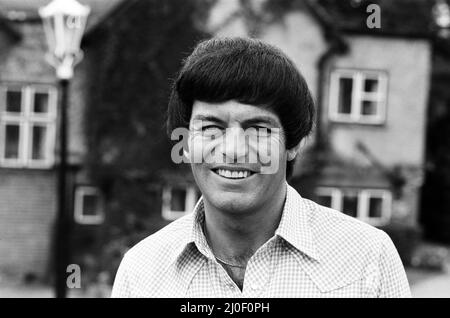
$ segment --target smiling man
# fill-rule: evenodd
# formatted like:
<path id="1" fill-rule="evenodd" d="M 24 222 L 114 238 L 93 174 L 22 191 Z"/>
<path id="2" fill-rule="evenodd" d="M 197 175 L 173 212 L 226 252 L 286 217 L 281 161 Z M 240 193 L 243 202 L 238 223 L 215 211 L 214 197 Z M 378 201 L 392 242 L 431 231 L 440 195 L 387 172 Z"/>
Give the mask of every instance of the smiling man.
<path id="1" fill-rule="evenodd" d="M 116 275 L 112 297 L 410 297 L 410 292 L 405 273 L 397 252 L 389 237 L 382 231 L 343 214 L 302 198 L 286 181 L 292 170 L 301 142 L 310 132 L 313 125 L 314 105 L 305 81 L 291 60 L 278 49 L 259 40 L 239 38 L 215 38 L 200 43 L 186 60 L 174 85 L 168 108 L 168 130 L 185 129 L 188 140 L 183 153 L 190 162 L 193 174 L 202 196 L 192 213 L 175 221 L 142 241 L 127 252 Z"/>

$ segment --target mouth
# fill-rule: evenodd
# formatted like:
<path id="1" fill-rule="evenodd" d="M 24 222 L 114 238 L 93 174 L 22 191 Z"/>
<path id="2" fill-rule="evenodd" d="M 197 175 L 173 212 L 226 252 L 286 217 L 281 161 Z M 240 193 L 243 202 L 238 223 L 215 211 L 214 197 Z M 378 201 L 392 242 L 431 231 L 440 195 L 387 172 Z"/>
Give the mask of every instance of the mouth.
<path id="1" fill-rule="evenodd" d="M 223 168 L 220 168 L 216 169 L 212 169 L 213 172 L 218 175 L 224 178 L 229 179 L 235 180 L 244 179 L 248 178 L 255 174 L 255 172 L 248 170 L 244 169 L 236 170 L 231 170 Z"/>

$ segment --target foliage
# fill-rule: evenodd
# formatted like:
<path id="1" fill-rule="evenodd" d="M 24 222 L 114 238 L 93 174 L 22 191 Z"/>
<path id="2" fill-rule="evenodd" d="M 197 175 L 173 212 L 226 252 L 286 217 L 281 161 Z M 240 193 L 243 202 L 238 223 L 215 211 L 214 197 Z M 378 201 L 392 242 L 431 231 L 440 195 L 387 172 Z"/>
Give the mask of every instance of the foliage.
<path id="1" fill-rule="evenodd" d="M 448 247 L 432 244 L 427 243 L 420 245 L 415 252 L 413 256 L 411 261 L 411 265 L 417 268 L 421 268 L 426 270 L 430 270 L 444 272 L 450 270 L 450 250 Z"/>
<path id="2" fill-rule="evenodd" d="M 404 265 L 407 266 L 411 265 L 414 254 L 421 241 L 422 233 L 418 228 L 414 226 L 410 226 L 402 224 L 393 223 L 380 228 L 384 231 L 389 235 L 393 242 L 397 250 Z"/>
<path id="3" fill-rule="evenodd" d="M 89 246 L 74 242 L 82 255 L 78 257 L 88 273 L 86 277 L 87 285 L 111 283 L 124 252 L 146 236 L 167 224 L 161 217 L 161 189 L 154 186 L 162 183 L 166 171 L 185 172 L 189 168 L 173 164 L 170 156 L 171 144 L 165 129 L 165 114 L 173 79 L 185 58 L 199 40 L 210 36 L 203 31 L 207 13 L 215 0 L 127 0 L 113 13 L 90 33 L 84 43 L 88 87 L 85 130 L 88 145 L 87 168 L 91 181 L 101 188 L 105 198 L 106 221 L 99 234 Z"/>
<path id="4" fill-rule="evenodd" d="M 167 0 L 162 2 L 157 0 L 134 1 L 104 22 L 91 36 L 87 45 L 90 72 L 89 76 L 90 86 L 88 101 L 86 130 L 89 150 L 88 165 L 91 177 L 103 190 L 109 199 L 114 199 L 116 206 L 124 212 L 147 214 L 152 210 L 151 202 L 147 202 L 148 184 L 157 182 L 163 169 L 178 169 L 170 158 L 170 143 L 165 131 L 165 112 L 171 86 L 171 80 L 175 77 L 183 59 L 198 41 L 208 36 L 200 29 L 212 0 L 193 0 L 185 1 Z"/>
<path id="5" fill-rule="evenodd" d="M 448 83 L 450 79 L 450 62 L 448 58 L 449 48 L 449 44 L 445 43 L 437 43 L 434 57 L 433 84 L 430 93 L 430 99 L 428 113 L 428 129 L 426 142 L 427 146 L 426 155 L 426 170 L 425 183 L 423 188 L 421 221 L 425 228 L 425 234 L 428 239 L 443 242 L 450 243 L 450 195 L 449 197 L 450 188 L 450 93 L 448 89 Z"/>

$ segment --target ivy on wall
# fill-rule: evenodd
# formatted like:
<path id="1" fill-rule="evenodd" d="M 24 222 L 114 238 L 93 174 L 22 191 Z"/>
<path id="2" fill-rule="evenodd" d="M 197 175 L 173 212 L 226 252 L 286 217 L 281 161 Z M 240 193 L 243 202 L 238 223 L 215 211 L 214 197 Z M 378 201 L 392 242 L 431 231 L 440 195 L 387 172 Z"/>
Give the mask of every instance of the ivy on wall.
<path id="1" fill-rule="evenodd" d="M 186 57 L 198 41 L 209 36 L 201 29 L 213 0 L 190 0 L 186 1 L 168 0 L 133 1 L 118 13 L 108 18 L 91 36 L 85 49 L 89 72 L 89 84 L 86 129 L 89 150 L 88 159 L 88 170 L 93 181 L 100 186 L 105 193 L 110 206 L 116 206 L 122 213 L 148 215 L 155 211 L 154 204 L 148 200 L 149 194 L 148 185 L 157 182 L 164 170 L 185 169 L 172 163 L 170 156 L 171 145 L 165 130 L 165 114 L 172 81 L 181 65 L 182 59 Z"/>

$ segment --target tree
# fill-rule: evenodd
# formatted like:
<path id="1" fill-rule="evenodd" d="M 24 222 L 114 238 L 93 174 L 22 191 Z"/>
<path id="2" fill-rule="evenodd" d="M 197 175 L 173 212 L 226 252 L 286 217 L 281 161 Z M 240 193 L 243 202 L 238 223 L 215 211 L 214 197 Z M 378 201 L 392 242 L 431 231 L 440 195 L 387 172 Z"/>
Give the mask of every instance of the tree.
<path id="1" fill-rule="evenodd" d="M 136 215 L 138 220 L 153 213 L 159 213 L 158 206 L 150 197 L 150 186 L 161 181 L 161 174 L 166 170 L 187 170 L 172 163 L 170 156 L 171 144 L 165 132 L 165 112 L 171 88 L 171 82 L 180 66 L 183 58 L 188 54 L 198 41 L 208 36 L 202 30 L 202 24 L 213 1 L 209 0 L 190 0 L 186 1 L 168 0 L 128 0 L 123 3 L 121 8 L 104 21 L 90 36 L 87 43 L 87 57 L 90 68 L 86 128 L 89 151 L 87 160 L 90 177 L 100 186 L 107 197 L 108 212 L 117 218 L 113 223 L 125 224 L 124 219 L 130 215 Z M 155 230 L 159 224 L 154 224 Z"/>

